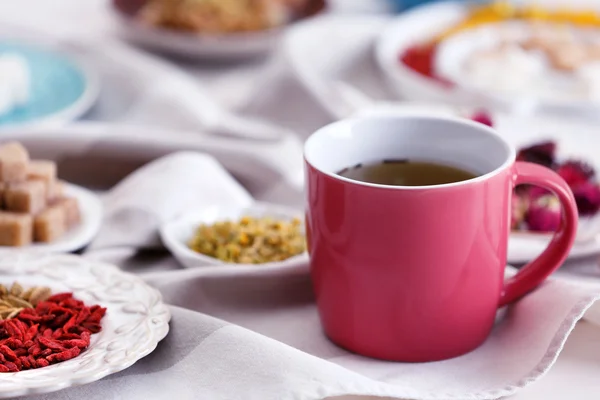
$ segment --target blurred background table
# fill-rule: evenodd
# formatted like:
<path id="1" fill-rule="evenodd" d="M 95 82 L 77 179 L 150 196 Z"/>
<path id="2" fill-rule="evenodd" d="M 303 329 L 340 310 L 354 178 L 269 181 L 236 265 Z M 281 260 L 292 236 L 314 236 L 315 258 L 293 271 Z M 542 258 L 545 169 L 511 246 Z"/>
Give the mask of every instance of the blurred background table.
<path id="1" fill-rule="evenodd" d="M 9 27 L 26 28 L 43 33 L 49 31 L 63 38 L 92 38 L 96 40 L 106 37 L 115 38 L 116 26 L 109 12 L 106 0 L 21 0 L 0 2 L 0 23 Z M 556 364 L 545 377 L 516 395 L 514 399 L 549 400 L 556 400 L 568 397 L 581 400 L 596 399 L 600 390 L 600 328 L 588 322 L 581 322 L 574 330 Z M 269 57 L 253 62 L 236 65 L 225 65 L 221 63 L 195 63 L 190 61 L 176 60 L 171 61 L 196 78 L 220 104 L 228 109 L 235 110 L 251 102 L 257 86 L 257 76 L 268 76 L 270 68 L 275 68 L 280 61 L 281 54 L 276 52 Z M 395 7 L 387 0 L 337 0 L 332 2 L 332 13 L 390 13 Z M 358 397 L 344 397 L 344 399 L 358 399 Z"/>

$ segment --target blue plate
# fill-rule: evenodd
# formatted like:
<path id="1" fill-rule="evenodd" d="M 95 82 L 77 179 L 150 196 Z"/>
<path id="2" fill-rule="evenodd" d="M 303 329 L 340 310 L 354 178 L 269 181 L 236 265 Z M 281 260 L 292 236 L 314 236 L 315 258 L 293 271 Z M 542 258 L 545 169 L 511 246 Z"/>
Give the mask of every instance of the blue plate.
<path id="1" fill-rule="evenodd" d="M 0 55 L 4 53 L 18 54 L 27 60 L 31 75 L 30 97 L 26 105 L 17 108 L 6 114 L 0 115 L 0 126 L 48 122 L 66 122 L 78 118 L 91 107 L 97 96 L 97 81 L 91 74 L 66 56 L 62 54 L 26 45 L 6 42 L 0 42 Z"/>

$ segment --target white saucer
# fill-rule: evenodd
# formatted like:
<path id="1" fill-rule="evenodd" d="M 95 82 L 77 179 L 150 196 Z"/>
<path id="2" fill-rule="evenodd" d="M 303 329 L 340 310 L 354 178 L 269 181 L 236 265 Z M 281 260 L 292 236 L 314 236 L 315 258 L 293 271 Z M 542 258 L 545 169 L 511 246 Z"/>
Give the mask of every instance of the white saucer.
<path id="1" fill-rule="evenodd" d="M 82 187 L 71 184 L 67 184 L 65 190 L 66 195 L 76 198 L 79 204 L 81 215 L 81 223 L 72 229 L 59 239 L 51 243 L 35 243 L 25 247 L 14 247 L 0 246 L 0 254 L 12 251 L 19 251 L 30 250 L 38 252 L 53 253 L 71 252 L 81 249 L 90 243 L 99 230 L 102 222 L 102 204 L 98 196 L 89 190 Z"/>

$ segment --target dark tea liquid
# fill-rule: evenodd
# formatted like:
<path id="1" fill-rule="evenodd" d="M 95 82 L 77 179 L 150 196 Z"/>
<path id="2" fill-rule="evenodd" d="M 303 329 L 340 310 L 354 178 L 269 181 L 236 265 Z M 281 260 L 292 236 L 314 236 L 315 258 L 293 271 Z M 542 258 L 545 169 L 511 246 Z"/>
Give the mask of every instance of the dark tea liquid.
<path id="1" fill-rule="evenodd" d="M 446 184 L 468 180 L 476 177 L 477 175 L 459 168 L 438 163 L 421 161 L 399 160 L 385 160 L 381 162 L 370 164 L 360 164 L 347 168 L 337 173 L 342 176 L 354 180 L 377 184 L 399 186 L 424 186 Z"/>

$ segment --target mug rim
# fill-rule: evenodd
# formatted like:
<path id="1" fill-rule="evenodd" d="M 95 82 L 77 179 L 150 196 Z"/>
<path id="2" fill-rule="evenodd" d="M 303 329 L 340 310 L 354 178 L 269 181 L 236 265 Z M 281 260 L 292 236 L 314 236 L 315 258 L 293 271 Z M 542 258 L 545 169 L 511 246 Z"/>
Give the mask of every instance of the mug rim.
<path id="1" fill-rule="evenodd" d="M 451 116 L 440 116 L 417 114 L 404 114 L 400 115 L 388 114 L 390 115 L 366 116 L 358 116 L 340 120 L 326 125 L 318 129 L 309 136 L 305 142 L 303 148 L 303 158 L 306 163 L 320 173 L 325 175 L 335 180 L 350 184 L 380 189 L 399 190 L 433 190 L 471 185 L 485 181 L 494 177 L 513 165 L 516 159 L 516 151 L 515 147 L 511 145 L 500 135 L 498 131 L 484 124 L 464 118 Z M 495 138 L 503 145 L 508 155 L 506 159 L 502 164 L 491 171 L 473 178 L 462 181 L 443 184 L 415 186 L 389 185 L 372 183 L 351 179 L 332 172 L 326 171 L 316 166 L 310 158 L 308 149 L 312 142 L 325 131 L 333 128 L 337 126 L 350 125 L 354 125 L 364 121 L 383 120 L 386 119 L 405 120 L 414 119 L 453 122 L 479 130 L 481 134 L 486 134 Z"/>

